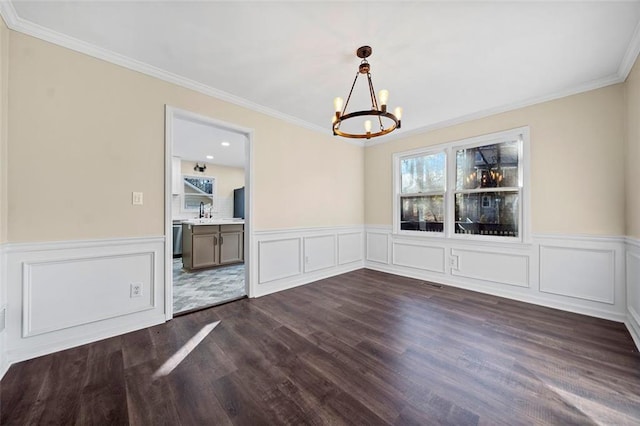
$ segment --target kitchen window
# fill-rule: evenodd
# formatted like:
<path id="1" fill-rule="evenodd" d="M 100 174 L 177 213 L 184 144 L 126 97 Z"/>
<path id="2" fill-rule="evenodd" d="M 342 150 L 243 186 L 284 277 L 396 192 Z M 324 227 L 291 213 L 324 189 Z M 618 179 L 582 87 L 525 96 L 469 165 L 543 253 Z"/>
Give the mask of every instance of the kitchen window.
<path id="1" fill-rule="evenodd" d="M 183 175 L 183 211 L 190 212 L 199 211 L 202 202 L 205 212 L 215 211 L 214 207 L 215 187 L 215 178 L 211 177 L 193 176 Z"/>
<path id="2" fill-rule="evenodd" d="M 411 235 L 423 235 L 456 238 L 509 241 L 524 241 L 528 235 L 528 191 L 528 127 L 512 130 L 394 155 L 395 184 L 394 211 L 394 228 L 396 233 Z"/>

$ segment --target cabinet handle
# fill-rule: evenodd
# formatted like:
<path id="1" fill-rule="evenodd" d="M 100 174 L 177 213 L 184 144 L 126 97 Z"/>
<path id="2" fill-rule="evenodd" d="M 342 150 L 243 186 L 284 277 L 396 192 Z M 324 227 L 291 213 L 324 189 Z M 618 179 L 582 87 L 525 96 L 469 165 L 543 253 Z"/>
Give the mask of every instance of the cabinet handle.
<path id="1" fill-rule="evenodd" d="M 223 238 L 224 237 L 220 236 L 220 243 L 222 246 L 223 242 Z"/>
<path id="2" fill-rule="evenodd" d="M 214 236 L 214 245 L 215 245 L 219 244 L 217 242 L 217 237 Z"/>

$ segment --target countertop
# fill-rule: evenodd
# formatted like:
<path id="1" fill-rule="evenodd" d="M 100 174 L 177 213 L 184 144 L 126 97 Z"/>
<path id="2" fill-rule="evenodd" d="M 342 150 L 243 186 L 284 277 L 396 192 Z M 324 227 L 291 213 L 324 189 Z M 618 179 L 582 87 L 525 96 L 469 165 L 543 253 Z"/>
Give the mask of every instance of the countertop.
<path id="1" fill-rule="evenodd" d="M 244 224 L 244 219 L 223 219 L 209 218 L 205 218 L 199 219 L 195 218 L 193 219 L 184 220 L 181 222 L 185 224 L 196 225 L 219 225 L 240 224 Z"/>

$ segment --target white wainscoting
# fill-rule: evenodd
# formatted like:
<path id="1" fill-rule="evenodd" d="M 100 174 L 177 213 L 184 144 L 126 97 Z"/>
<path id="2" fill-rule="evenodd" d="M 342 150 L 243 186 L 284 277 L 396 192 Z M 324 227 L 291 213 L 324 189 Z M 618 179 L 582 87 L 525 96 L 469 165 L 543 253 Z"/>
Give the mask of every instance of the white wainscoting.
<path id="1" fill-rule="evenodd" d="M 540 291 L 545 292 L 611 304 L 614 304 L 615 258 L 615 250 L 604 250 L 596 249 L 559 247 L 540 245 Z"/>
<path id="2" fill-rule="evenodd" d="M 258 284 L 263 284 L 299 275 L 302 273 L 301 262 L 301 242 L 300 238 L 295 238 L 287 237 L 285 238 L 275 239 L 258 242 Z"/>
<path id="3" fill-rule="evenodd" d="M 394 241 L 392 249 L 392 263 L 395 265 L 441 273 L 445 273 L 445 249 L 442 247 L 436 247 L 424 244 L 416 243 L 412 242 Z"/>
<path id="4" fill-rule="evenodd" d="M 453 260 L 458 265 L 452 266 L 451 274 L 455 276 L 521 287 L 529 287 L 529 257 L 525 255 L 494 251 L 477 250 L 477 248 L 472 250 L 466 249 L 451 249 Z"/>
<path id="5" fill-rule="evenodd" d="M 534 235 L 530 243 L 487 242 L 429 236 L 409 236 L 392 234 L 391 226 L 365 226 L 366 243 L 365 267 L 377 270 L 458 287 L 588 315 L 623 322 L 627 316 L 625 288 L 625 237 L 594 237 L 563 235 Z"/>
<path id="6" fill-rule="evenodd" d="M 12 363 L 165 322 L 164 237 L 140 238 L 22 244 L 6 244 L 7 325 L 5 342 L 7 361 Z M 131 297 L 131 284 L 141 285 L 142 295 L 138 297 Z"/>
<path id="7" fill-rule="evenodd" d="M 341 265 L 357 262 L 363 262 L 363 232 L 361 230 L 357 232 L 347 233 L 338 233 L 338 264 Z"/>
<path id="8" fill-rule="evenodd" d="M 252 269 L 257 272 L 251 277 L 253 295 L 257 297 L 283 290 L 353 270 L 362 268 L 364 264 L 363 256 L 364 250 L 364 230 L 362 226 L 350 227 L 304 228 L 267 231 L 258 231 L 253 233 L 255 251 L 252 258 L 257 259 L 258 264 Z"/>
<path id="9" fill-rule="evenodd" d="M 627 238 L 626 247 L 626 279 L 627 301 L 627 318 L 625 323 L 637 347 L 640 351 L 640 240 L 632 238 Z"/>
<path id="10" fill-rule="evenodd" d="M 303 237 L 304 245 L 304 272 L 307 273 L 330 268 L 337 266 L 337 259 L 336 254 L 337 252 L 336 235 L 332 234 L 330 235 L 324 235 L 307 237 Z"/>

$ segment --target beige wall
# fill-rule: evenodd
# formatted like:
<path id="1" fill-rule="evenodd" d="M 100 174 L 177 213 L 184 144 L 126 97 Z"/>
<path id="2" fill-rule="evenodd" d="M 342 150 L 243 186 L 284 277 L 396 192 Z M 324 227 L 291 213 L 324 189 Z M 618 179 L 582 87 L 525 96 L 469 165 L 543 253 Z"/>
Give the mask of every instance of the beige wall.
<path id="1" fill-rule="evenodd" d="M 626 125 L 627 129 L 626 164 L 626 220 L 627 224 L 626 231 L 626 235 L 636 238 L 640 238 L 640 191 L 637 186 L 640 181 L 640 70 L 640 59 L 638 59 L 628 77 L 626 83 Z"/>
<path id="2" fill-rule="evenodd" d="M 8 153 L 7 134 L 8 136 L 8 68 L 9 46 L 9 31 L 2 18 L 0 18 L 0 243 L 7 241 L 7 209 L 8 203 L 7 199 Z"/>
<path id="3" fill-rule="evenodd" d="M 363 149 L 344 142 L 220 100 L 12 31 L 9 46 L 9 148 L 10 152 L 9 181 L 8 242 L 46 241 L 163 235 L 164 231 L 164 110 L 165 104 L 245 127 L 254 129 L 254 230 L 285 228 L 359 224 L 363 222 Z M 143 191 L 145 205 L 131 206 L 131 191 Z"/>
<path id="4" fill-rule="evenodd" d="M 624 119 L 623 84 L 618 84 L 604 88 L 512 111 L 384 144 L 367 147 L 365 154 L 365 219 L 367 224 L 392 225 L 392 154 L 414 148 L 448 142 L 522 126 L 529 125 L 531 134 L 531 195 L 532 233 L 586 234 L 595 235 L 624 235 Z"/>

